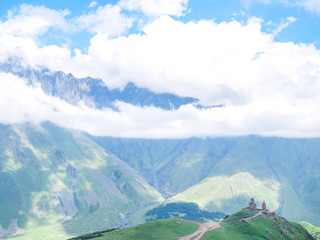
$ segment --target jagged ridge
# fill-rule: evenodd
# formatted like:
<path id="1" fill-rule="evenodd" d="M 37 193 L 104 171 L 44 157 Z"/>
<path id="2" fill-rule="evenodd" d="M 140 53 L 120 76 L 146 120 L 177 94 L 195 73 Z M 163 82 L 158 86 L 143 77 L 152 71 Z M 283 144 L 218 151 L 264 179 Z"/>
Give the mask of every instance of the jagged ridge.
<path id="1" fill-rule="evenodd" d="M 79 79 L 70 74 L 66 74 L 61 71 L 53 72 L 45 67 L 39 67 L 35 69 L 23 64 L 19 59 L 12 58 L 5 62 L 0 63 L 0 71 L 11 73 L 20 77 L 27 79 L 30 86 L 36 86 L 40 85 L 43 91 L 48 95 L 57 97 L 71 104 L 76 105 L 81 101 L 90 107 L 99 108 L 97 109 L 108 108 L 117 109 L 114 103 L 120 101 L 134 105 L 143 107 L 146 106 L 153 106 L 167 110 L 179 109 L 182 105 L 199 102 L 197 101 L 199 100 L 191 97 L 182 97 L 168 93 L 155 93 L 145 88 L 139 88 L 133 83 L 128 83 L 123 90 L 118 88 L 110 90 L 102 80 L 89 77 Z"/>

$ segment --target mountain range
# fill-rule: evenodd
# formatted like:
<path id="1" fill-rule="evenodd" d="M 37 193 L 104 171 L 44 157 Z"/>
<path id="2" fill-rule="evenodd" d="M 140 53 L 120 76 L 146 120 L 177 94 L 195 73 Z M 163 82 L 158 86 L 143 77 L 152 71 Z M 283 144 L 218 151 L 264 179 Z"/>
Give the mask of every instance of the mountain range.
<path id="1" fill-rule="evenodd" d="M 0 187 L 0 237 L 7 236 L 16 232 L 23 233 L 22 229 L 28 231 L 28 239 L 44 239 L 39 233 L 53 234 L 51 239 L 58 239 L 58 235 L 65 237 L 120 226 L 128 212 L 147 206 L 154 202 L 162 201 L 163 197 L 152 187 L 146 183 L 140 174 L 115 156 L 109 155 L 99 146 L 86 137 L 79 133 L 61 128 L 48 122 L 38 125 L 28 123 L 13 125 L 0 125 L 0 132 Z M 26 239 L 26 235 L 22 235 L 20 239 Z"/>
<path id="2" fill-rule="evenodd" d="M 186 104 L 194 104 L 201 108 L 206 107 L 198 104 L 197 105 L 198 99 L 190 97 L 182 97 L 168 93 L 155 93 L 145 88 L 139 88 L 134 83 L 130 82 L 122 89 L 117 88 L 111 89 L 100 79 L 90 78 L 92 77 L 80 78 L 74 77 L 71 73 L 67 74 L 61 71 L 51 71 L 47 68 L 42 66 L 32 67 L 23 63 L 20 59 L 12 58 L 4 62 L 0 62 L 0 71 L 13 74 L 19 77 L 26 79 L 29 86 L 34 87 L 40 86 L 41 88 L 47 95 L 57 97 L 73 105 L 77 105 L 80 101 L 89 107 L 98 109 L 107 108 L 118 109 L 115 105 L 116 101 L 119 101 L 142 107 L 148 106 L 152 106 L 167 110 L 177 109 Z"/>
<path id="3" fill-rule="evenodd" d="M 73 236 L 120 226 L 142 223 L 146 220 L 145 213 L 161 203 L 176 202 L 194 202 L 204 209 L 229 214 L 246 205 L 250 197 L 254 196 L 258 204 L 266 200 L 268 208 L 287 218 L 298 222 L 304 220 L 316 225 L 320 224 L 319 199 L 319 179 L 320 139 L 300 139 L 268 138 L 253 136 L 226 138 L 218 138 L 170 140 L 126 139 L 106 137 L 92 137 L 87 134 L 59 127 L 47 121 L 39 125 L 31 123 L 9 125 L 1 125 L 0 134 L 1 143 L 0 150 L 0 184 L 1 188 L 0 209 L 0 233 L 4 236 L 20 231 L 23 240 L 28 235 L 32 239 L 41 239 L 37 233 L 44 231 L 57 233 L 65 238 Z"/>
<path id="4" fill-rule="evenodd" d="M 17 124 L 0 124 L 0 238 L 15 235 L 16 239 L 64 239 L 74 236 L 116 227 L 139 224 L 147 220 L 146 213 L 166 203 L 196 203 L 204 211 L 217 212 L 231 214 L 246 206 L 249 198 L 254 197 L 259 205 L 265 200 L 269 209 L 284 217 L 296 222 L 305 221 L 320 226 L 320 138 L 298 139 L 254 136 L 177 139 L 136 139 L 92 136 L 84 132 L 67 129 L 50 122 L 35 123 L 28 122 Z M 130 83 L 123 89 L 109 89 L 102 80 L 90 78 L 79 79 L 70 74 L 59 72 L 53 72 L 43 67 L 32 68 L 15 59 L 0 64 L 0 71 L 11 73 L 25 79 L 30 87 L 41 87 L 46 94 L 59 98 L 75 106 L 82 102 L 89 107 L 99 109 L 107 107 L 117 111 L 115 101 L 121 101 L 138 106 L 153 106 L 167 110 L 177 109 L 185 104 L 193 104 L 200 108 L 205 107 L 198 104 L 195 98 L 178 96 L 168 93 L 155 93 Z"/>
<path id="5" fill-rule="evenodd" d="M 106 151 L 114 154 L 140 172 L 149 184 L 153 186 L 169 201 L 175 201 L 194 202 L 211 211 L 218 211 L 226 213 L 233 213 L 247 204 L 248 199 L 253 196 L 261 203 L 265 199 L 269 207 L 280 215 L 297 222 L 305 220 L 317 225 L 320 225 L 320 181 L 319 177 L 320 167 L 319 163 L 320 155 L 320 139 L 291 139 L 271 137 L 261 137 L 252 135 L 243 137 L 199 138 L 168 140 L 129 139 L 105 137 L 92 137 L 95 141 L 106 149 Z"/>

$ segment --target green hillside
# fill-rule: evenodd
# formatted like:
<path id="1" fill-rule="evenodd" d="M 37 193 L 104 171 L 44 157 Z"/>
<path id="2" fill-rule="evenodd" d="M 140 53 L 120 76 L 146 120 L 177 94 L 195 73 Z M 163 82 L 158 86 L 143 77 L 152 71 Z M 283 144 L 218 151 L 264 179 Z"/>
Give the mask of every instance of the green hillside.
<path id="1" fill-rule="evenodd" d="M 269 217 L 264 214 L 260 215 L 252 220 L 244 220 L 243 216 L 244 217 L 249 217 L 246 211 L 251 211 L 249 210 L 243 210 L 233 215 L 230 216 L 220 224 L 221 226 L 220 228 L 207 232 L 202 239 L 205 240 L 213 239 L 220 240 L 235 239 L 240 240 L 244 240 L 251 239 L 249 240 L 274 239 L 279 239 L 288 240 L 292 239 L 299 240 L 310 240 L 314 239 L 303 227 L 296 223 L 290 222 L 283 218 L 278 216 Z"/>
<path id="2" fill-rule="evenodd" d="M 127 239 L 134 240 L 172 240 L 177 239 L 177 237 L 183 236 L 192 233 L 198 229 L 198 225 L 189 222 L 185 220 L 172 218 L 174 219 L 170 219 L 158 220 L 146 223 L 138 226 L 121 229 L 105 233 L 99 234 L 99 236 L 95 236 L 98 234 L 89 234 L 85 236 L 69 239 L 72 240 L 82 240 L 86 239 L 103 240 L 109 239 L 116 240 L 123 240 Z"/>
<path id="3" fill-rule="evenodd" d="M 254 195 L 259 205 L 263 200 L 267 201 L 269 209 L 276 211 L 280 215 L 297 222 L 307 221 L 320 226 L 320 175 L 320 166 L 318 162 L 320 158 L 320 139 L 290 139 L 270 137 L 246 136 L 244 137 L 214 138 L 196 139 L 198 138 L 171 140 L 127 139 L 104 137 L 94 137 L 93 139 L 110 153 L 115 155 L 140 172 L 149 184 L 154 187 L 171 201 L 195 202 L 209 211 L 218 211 L 228 213 L 233 213 L 247 204 L 247 200 Z"/>
<path id="4" fill-rule="evenodd" d="M 269 209 L 293 221 L 307 221 L 315 225 L 320 226 L 320 178 L 319 174 L 320 139 L 298 139 L 266 138 L 254 136 L 229 138 L 168 140 L 164 140 L 104 138 L 94 138 L 79 132 L 61 128 L 49 122 L 36 125 L 30 123 L 11 125 L 0 125 L 0 237 L 7 236 L 19 232 L 15 239 L 48 239 L 61 240 L 74 236 L 107 229 L 133 225 L 162 217 L 162 211 L 146 216 L 147 212 L 169 203 L 186 202 L 193 202 L 199 205 L 205 214 L 201 217 L 206 218 L 206 211 L 230 214 L 247 205 L 249 199 L 254 195 L 259 206 L 264 199 Z M 172 217 L 187 216 L 191 214 L 169 210 L 166 214 Z"/>
<path id="5" fill-rule="evenodd" d="M 232 239 L 241 240 L 245 240 L 249 239 L 256 240 L 267 239 L 272 240 L 276 239 L 291 240 L 312 240 L 314 239 L 305 228 L 298 224 L 293 222 L 290 222 L 283 218 L 278 216 L 269 216 L 266 214 L 256 211 L 252 211 L 247 209 L 244 209 L 228 217 L 220 223 L 220 228 L 218 222 L 218 228 L 212 230 L 209 228 L 203 231 L 204 236 L 200 239 L 207 240 L 205 239 L 228 240 Z M 150 222 L 137 226 L 128 228 L 115 230 L 110 232 L 89 234 L 88 235 L 72 238 L 72 240 L 82 240 L 86 239 L 99 240 L 104 240 L 111 239 L 115 240 L 128 239 L 146 240 L 157 239 L 161 240 L 178 239 L 176 238 L 194 233 L 198 236 L 202 230 L 197 230 L 206 228 L 180 219 L 165 219 Z M 203 226 L 207 223 L 199 223 Z M 253 217 L 252 219 L 248 219 L 248 217 Z"/>
<path id="6" fill-rule="evenodd" d="M 300 222 L 300 226 L 301 225 L 316 239 L 320 239 L 320 227 L 316 227 L 311 224 L 307 222 Z"/>
<path id="7" fill-rule="evenodd" d="M 54 239 L 65 239 L 72 236 L 119 226 L 123 223 L 126 214 L 133 210 L 145 207 L 151 203 L 163 200 L 162 196 L 152 187 L 143 180 L 139 173 L 117 158 L 106 154 L 102 148 L 79 132 L 64 129 L 47 122 L 39 125 L 29 123 L 16 125 L 0 125 L 0 237 L 8 235 L 20 230 L 18 236 L 14 239 Z"/>

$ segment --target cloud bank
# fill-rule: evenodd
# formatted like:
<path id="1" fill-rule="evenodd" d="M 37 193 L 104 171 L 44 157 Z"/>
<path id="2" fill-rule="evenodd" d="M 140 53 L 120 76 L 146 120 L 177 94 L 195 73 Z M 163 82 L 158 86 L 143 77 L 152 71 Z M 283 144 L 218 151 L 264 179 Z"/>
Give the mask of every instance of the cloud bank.
<path id="1" fill-rule="evenodd" d="M 35 37 L 40 35 L 48 31 L 50 27 L 59 28 L 67 31 L 69 26 L 65 18 L 69 14 L 69 10 L 64 10 L 58 11 L 46 8 L 47 7 L 39 7 L 26 4 L 22 4 L 18 8 L 14 10 L 8 11 L 7 18 L 6 22 L 0 22 L 0 36 L 6 35 L 8 34 L 14 36 Z"/>
<path id="2" fill-rule="evenodd" d="M 104 6 L 99 6 L 96 10 L 89 13 L 81 16 L 75 19 L 75 23 L 78 28 L 82 29 L 86 29 L 92 33 L 105 33 L 111 36 L 118 36 L 125 32 L 132 26 L 133 19 L 125 16 L 126 15 L 121 14 L 121 9 L 119 6 L 115 6 L 108 4 Z"/>
<path id="3" fill-rule="evenodd" d="M 187 1 L 177 1 L 166 8 L 168 1 L 155 1 L 149 6 L 143 1 L 122 1 L 117 5 L 98 6 L 95 10 L 72 19 L 67 19 L 68 11 L 56 11 L 42 7 L 22 6 L 18 12 L 8 15 L 8 20 L 0 23 L 0 60 L 4 61 L 11 56 L 18 56 L 32 66 L 45 65 L 54 70 L 61 70 L 79 77 L 90 76 L 100 78 L 110 87 L 123 87 L 130 81 L 141 87 L 145 87 L 157 92 L 168 92 L 198 98 L 203 105 L 224 104 L 224 108 L 198 109 L 191 105 L 184 106 L 178 110 L 166 111 L 152 107 L 142 108 L 119 102 L 119 112 L 115 112 L 110 109 L 98 110 L 82 106 L 72 106 L 58 99 L 46 95 L 39 89 L 31 89 L 25 85 L 25 81 L 9 74 L 0 73 L 0 105 L 1 113 L 0 122 L 7 123 L 49 120 L 66 127 L 71 127 L 87 131 L 92 134 L 126 137 L 163 138 L 176 138 L 216 136 L 229 136 L 255 134 L 268 136 L 303 137 L 320 137 L 320 52 L 314 45 L 275 42 L 275 35 L 295 19 L 290 17 L 272 33 L 261 32 L 261 19 L 251 18 L 246 22 L 231 21 L 218 23 L 213 20 L 192 21 L 184 23 L 168 15 L 180 16 L 186 9 Z M 36 37 L 52 28 L 70 27 L 86 29 L 94 34 L 87 52 L 54 45 L 40 45 Z M 142 28 L 142 32 L 127 34 L 135 18 L 123 15 L 122 10 L 125 3 L 127 10 L 139 11 L 152 16 Z M 21 18 L 25 24 L 35 18 L 42 19 L 34 28 L 20 29 L 16 27 L 9 31 L 6 26 L 20 26 Z M 155 13 L 152 9 L 157 4 L 163 4 L 165 10 Z M 60 21 L 50 21 L 53 15 Z M 118 24 L 116 28 L 111 24 L 113 20 Z M 31 9 L 24 12 L 23 8 Z"/>
<path id="4" fill-rule="evenodd" d="M 319 124 L 320 116 L 315 116 L 315 109 L 320 109 L 319 101 L 306 107 L 302 105 L 294 106 L 290 104 L 271 99 L 261 99 L 243 106 L 231 106 L 224 108 L 198 109 L 191 105 L 186 105 L 175 111 L 167 111 L 152 107 L 142 108 L 119 102 L 117 105 L 121 111 L 115 112 L 110 109 L 98 110 L 82 106 L 74 106 L 58 99 L 44 94 L 41 89 L 28 87 L 24 80 L 10 74 L 0 73 L 0 105 L 1 111 L 0 122 L 7 124 L 18 123 L 26 121 L 40 122 L 49 120 L 65 127 L 83 130 L 95 135 L 124 137 L 157 138 L 175 138 L 228 136 L 246 135 L 254 133 L 266 136 L 309 137 L 319 136 L 320 130 Z"/>

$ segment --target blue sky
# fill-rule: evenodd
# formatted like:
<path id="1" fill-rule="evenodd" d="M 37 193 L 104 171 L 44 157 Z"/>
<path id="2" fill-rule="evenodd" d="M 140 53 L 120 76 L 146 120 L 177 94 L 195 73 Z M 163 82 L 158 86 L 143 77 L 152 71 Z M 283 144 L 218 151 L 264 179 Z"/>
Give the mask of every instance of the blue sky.
<path id="1" fill-rule="evenodd" d="M 281 24 L 288 17 L 293 17 L 297 20 L 284 29 L 276 36 L 275 40 L 285 42 L 293 41 L 295 43 L 312 43 L 319 48 L 320 46 L 320 11 L 315 10 L 311 11 L 302 6 L 285 3 L 281 1 L 274 0 L 269 3 L 257 0 L 250 3 L 244 0 L 227 0 L 223 1 L 215 0 L 190 0 L 188 3 L 188 12 L 184 15 L 176 18 L 183 22 L 196 21 L 203 19 L 214 19 L 216 22 L 236 20 L 243 21 L 254 16 L 264 20 L 262 31 L 269 32 L 277 27 L 266 24 L 271 21 L 275 24 Z M 6 0 L 1 3 L 0 12 L 2 21 L 6 20 L 7 11 L 18 8 L 20 4 L 30 4 L 36 6 L 44 6 L 48 8 L 59 10 L 67 8 L 70 12 L 69 19 L 79 16 L 92 10 L 89 6 L 92 0 L 75 1 L 73 0 L 66 1 L 62 0 L 49 1 L 45 0 L 14 0 L 10 1 Z M 41 37 L 45 44 L 62 44 L 67 42 L 73 47 L 85 50 L 89 45 L 89 40 L 94 35 L 84 31 L 70 34 L 52 31 Z M 96 3 L 101 6 L 108 4 L 117 4 L 118 0 L 100 0 Z M 139 32 L 134 27 L 129 32 Z M 123 12 L 128 15 L 133 14 L 124 10 Z"/>
<path id="2" fill-rule="evenodd" d="M 238 19 L 242 16 L 235 17 L 233 13 L 244 13 L 243 19 L 253 16 L 263 19 L 267 24 L 270 20 L 275 23 L 279 23 L 288 17 L 294 17 L 298 20 L 285 29 L 277 36 L 276 40 L 281 41 L 292 41 L 296 43 L 300 42 L 309 43 L 316 43 L 319 48 L 320 32 L 316 30 L 320 28 L 320 12 L 311 12 L 299 6 L 288 6 L 279 2 L 267 4 L 256 2 L 246 6 L 243 2 L 235 0 L 229 0 L 221 1 L 217 0 L 207 1 L 199 0 L 201 1 L 191 0 L 189 6 L 192 10 L 191 14 L 187 14 L 185 18 L 186 21 L 191 20 L 197 20 L 202 18 L 209 19 L 213 18 L 217 21 L 229 21 L 233 18 Z M 269 29 L 266 25 L 263 31 L 268 31 Z"/>

